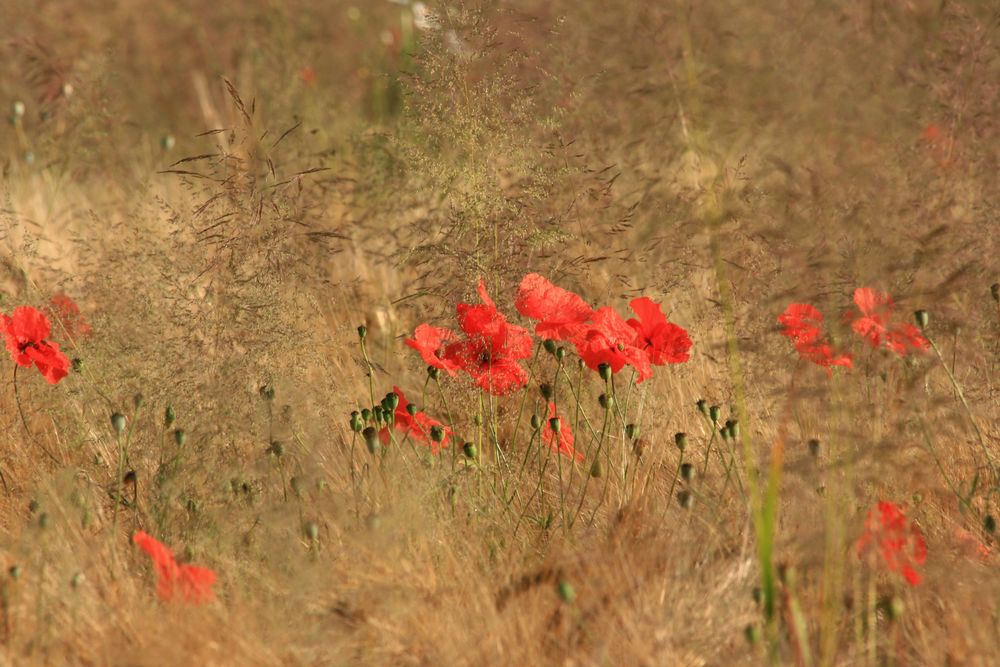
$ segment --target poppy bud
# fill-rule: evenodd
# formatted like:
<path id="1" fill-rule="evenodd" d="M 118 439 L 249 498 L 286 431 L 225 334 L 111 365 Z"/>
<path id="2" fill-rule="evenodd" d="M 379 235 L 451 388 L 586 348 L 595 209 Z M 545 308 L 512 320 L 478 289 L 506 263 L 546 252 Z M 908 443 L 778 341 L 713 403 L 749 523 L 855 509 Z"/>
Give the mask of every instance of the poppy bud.
<path id="1" fill-rule="evenodd" d="M 15 580 L 19 579 L 23 571 L 20 565 L 14 565 L 9 568 L 8 572 L 11 578 Z"/>
<path id="2" fill-rule="evenodd" d="M 820 441 L 817 439 L 810 439 L 808 442 L 808 446 L 810 453 L 813 457 L 817 457 L 820 452 Z"/>
<path id="3" fill-rule="evenodd" d="M 363 408 L 361 411 L 361 415 L 363 422 L 367 423 L 371 421 L 373 416 L 372 411 L 368 408 Z"/>
<path id="4" fill-rule="evenodd" d="M 675 444 L 680 451 L 684 452 L 687 446 L 687 437 L 686 433 L 679 432 L 675 434 Z"/>
<path id="5" fill-rule="evenodd" d="M 259 392 L 262 398 L 267 401 L 272 401 L 275 397 L 275 391 L 273 386 L 269 383 L 266 383 L 260 387 Z"/>
<path id="6" fill-rule="evenodd" d="M 551 400 L 553 393 L 553 389 L 551 385 L 547 383 L 542 383 L 539 387 L 540 392 L 543 398 L 547 401 Z"/>
<path id="7" fill-rule="evenodd" d="M 360 325 L 357 329 L 358 337 L 362 342 L 366 339 L 367 333 L 367 327 L 364 325 Z"/>
<path id="8" fill-rule="evenodd" d="M 551 429 L 555 434 L 559 434 L 561 430 L 561 421 L 559 417 L 554 417 L 549 420 L 549 425 Z"/>
<path id="9" fill-rule="evenodd" d="M 176 418 L 175 410 L 172 406 L 168 405 L 165 409 L 164 414 L 164 426 L 167 430 L 172 426 Z"/>
<path id="10" fill-rule="evenodd" d="M 430 430 L 430 435 L 433 442 L 437 443 L 441 443 L 444 438 L 445 432 L 443 427 L 439 425 L 433 425 Z"/>
<path id="11" fill-rule="evenodd" d="M 394 392 L 391 392 L 386 395 L 386 399 L 388 402 L 390 410 L 394 410 L 398 407 L 400 400 L 399 395 Z"/>
<path id="12" fill-rule="evenodd" d="M 997 525 L 996 518 L 992 515 L 986 515 L 983 521 L 983 526 L 986 533 L 992 534 L 996 532 Z"/>
<path id="13" fill-rule="evenodd" d="M 466 442 L 463 448 L 463 452 L 466 457 L 470 459 L 475 459 L 478 453 L 475 445 L 471 442 Z"/>
<path id="14" fill-rule="evenodd" d="M 541 427 L 541 422 L 540 417 L 536 414 L 532 414 L 530 422 L 532 429 L 537 430 Z"/>
<path id="15" fill-rule="evenodd" d="M 683 463 L 680 467 L 680 474 L 682 478 L 686 481 L 690 481 L 694 478 L 695 474 L 694 466 L 690 463 Z"/>
<path id="16" fill-rule="evenodd" d="M 555 352 L 556 359 L 560 361 L 564 359 L 566 355 L 566 351 L 564 347 L 558 347 Z"/>
<path id="17" fill-rule="evenodd" d="M 415 403 L 408 403 L 406 408 L 406 412 L 412 417 L 416 416 L 418 409 Z"/>
<path id="18" fill-rule="evenodd" d="M 992 297 L 995 301 L 1000 302 L 1000 283 L 993 283 L 990 288 Z"/>
<path id="19" fill-rule="evenodd" d="M 699 412 L 703 414 L 707 418 L 709 415 L 707 401 L 704 399 L 700 399 L 696 402 L 696 406 Z"/>
<path id="20" fill-rule="evenodd" d="M 600 405 L 603 409 L 607 410 L 611 409 L 614 405 L 614 401 L 613 397 L 606 394 L 601 394 L 598 399 Z"/>
<path id="21" fill-rule="evenodd" d="M 686 509 L 690 509 L 693 505 L 694 498 L 692 493 L 687 490 L 682 490 L 678 492 L 676 497 L 678 502 L 682 508 Z"/>
<path id="22" fill-rule="evenodd" d="M 175 143 L 175 139 L 172 135 L 168 134 L 162 136 L 160 140 L 160 145 L 163 150 L 170 150 L 174 147 Z"/>
<path id="23" fill-rule="evenodd" d="M 559 596 L 562 601 L 568 604 L 572 604 L 576 598 L 576 594 L 574 589 L 570 583 L 565 581 L 560 581 L 557 587 L 557 591 Z"/>
<path id="24" fill-rule="evenodd" d="M 187 439 L 186 432 L 182 429 L 176 429 L 174 432 L 174 440 L 178 447 L 182 446 L 186 443 Z"/>
<path id="25" fill-rule="evenodd" d="M 601 363 L 598 367 L 599 374 L 602 379 L 606 381 L 609 381 L 612 375 L 611 368 L 609 364 L 605 363 Z"/>
<path id="26" fill-rule="evenodd" d="M 358 433 L 363 429 L 363 425 L 359 411 L 353 411 L 351 414 L 350 423 L 350 427 L 353 432 Z"/>
<path id="27" fill-rule="evenodd" d="M 720 419 L 721 415 L 721 409 L 718 405 L 714 405 L 709 408 L 709 416 L 713 423 L 718 423 Z"/>
<path id="28" fill-rule="evenodd" d="M 111 423 L 113 427 L 117 434 L 121 434 L 125 431 L 126 425 L 126 417 L 120 413 L 116 412 L 111 415 Z"/>
<path id="29" fill-rule="evenodd" d="M 639 428 L 635 423 L 631 423 L 626 425 L 625 430 L 625 434 L 627 438 L 633 440 L 637 438 L 639 433 Z"/>
<path id="30" fill-rule="evenodd" d="M 370 454 L 377 455 L 382 447 L 378 437 L 378 432 L 374 427 L 368 426 L 363 431 L 363 436 Z"/>
<path id="31" fill-rule="evenodd" d="M 20 118 L 24 116 L 26 112 L 26 107 L 23 101 L 17 100 L 12 103 L 11 108 L 12 116 L 16 118 Z"/>
<path id="32" fill-rule="evenodd" d="M 555 354 L 556 350 L 556 346 L 555 341 L 551 339 L 548 339 L 543 342 L 543 348 L 550 354 Z"/>
<path id="33" fill-rule="evenodd" d="M 319 529 L 318 525 L 314 522 L 311 521 L 306 523 L 304 527 L 304 531 L 309 540 L 314 543 L 318 541 L 319 533 Z"/>
<path id="34" fill-rule="evenodd" d="M 427 371 L 428 377 L 433 380 L 439 380 L 440 372 L 438 368 L 433 366 L 428 366 Z"/>
<path id="35" fill-rule="evenodd" d="M 916 322 L 920 329 L 926 329 L 929 323 L 929 315 L 927 311 L 922 309 L 915 311 L 914 316 Z"/>
<path id="36" fill-rule="evenodd" d="M 596 478 L 600 478 L 603 473 L 603 468 L 600 460 L 596 459 L 593 463 L 590 469 L 590 473 L 591 477 Z"/>

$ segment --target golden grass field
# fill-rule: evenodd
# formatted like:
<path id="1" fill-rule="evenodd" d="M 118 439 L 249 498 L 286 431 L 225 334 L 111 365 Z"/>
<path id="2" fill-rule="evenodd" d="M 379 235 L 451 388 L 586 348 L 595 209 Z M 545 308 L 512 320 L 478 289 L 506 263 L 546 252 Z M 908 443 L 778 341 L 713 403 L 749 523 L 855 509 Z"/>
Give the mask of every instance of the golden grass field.
<path id="1" fill-rule="evenodd" d="M 0 665 L 1000 665 L 1000 479 L 992 462 L 1000 457 L 1000 15 L 993 0 L 428 1 L 145 2 L 140 0 L 0 0 L 0 314 L 69 295 L 92 330 L 86 335 L 54 315 L 51 336 L 75 365 L 57 385 L 0 351 Z M 607 429 L 572 418 L 582 463 L 541 446 L 547 416 L 539 384 L 555 382 L 562 407 L 599 422 L 606 385 L 567 345 L 565 361 L 533 348 L 527 389 L 501 397 L 478 391 L 465 373 L 429 382 L 425 363 L 404 342 L 422 322 L 454 329 L 457 303 L 476 303 L 479 279 L 511 323 L 534 328 L 514 307 L 519 282 L 531 272 L 627 317 L 632 298 L 650 296 L 693 340 L 688 362 L 655 367 L 653 378 L 634 386 L 628 367 L 616 375 Z M 454 431 L 447 450 L 395 437 L 372 453 L 350 417 L 395 387 Z M 861 286 L 892 294 L 898 323 L 926 310 L 928 350 L 900 355 L 865 343 L 843 316 Z M 915 586 L 877 550 L 859 550 L 870 510 L 893 502 L 926 545 Z M 132 538 L 140 530 L 165 543 L 178 560 L 215 571 L 214 599 L 202 605 L 158 596 L 157 573 Z M 829 342 L 853 353 L 853 368 L 824 369 L 801 359 L 777 319 L 794 302 L 818 307 Z M 698 400 L 720 407 L 719 424 L 698 412 Z M 725 420 L 739 423 L 733 438 L 716 435 Z"/>

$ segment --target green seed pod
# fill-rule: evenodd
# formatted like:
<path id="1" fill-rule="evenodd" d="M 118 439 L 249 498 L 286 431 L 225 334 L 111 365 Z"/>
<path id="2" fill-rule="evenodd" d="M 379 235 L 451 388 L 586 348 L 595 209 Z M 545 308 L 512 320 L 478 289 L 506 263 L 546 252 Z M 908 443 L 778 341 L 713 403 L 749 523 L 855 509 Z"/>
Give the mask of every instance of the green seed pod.
<path id="1" fill-rule="evenodd" d="M 596 478 L 600 478 L 603 474 L 603 467 L 601 463 L 600 459 L 596 459 L 593 463 L 590 469 L 590 473 L 591 477 Z"/>
<path id="2" fill-rule="evenodd" d="M 718 405 L 714 405 L 709 408 L 709 417 L 713 423 L 718 424 L 721 417 L 721 409 Z"/>
<path id="3" fill-rule="evenodd" d="M 915 311 L 914 316 L 916 322 L 918 327 L 922 330 L 926 329 L 929 323 L 929 315 L 927 311 L 922 309 Z"/>
<path id="4" fill-rule="evenodd" d="M 370 454 L 377 455 L 381 449 L 381 444 L 378 436 L 378 432 L 373 426 L 368 426 L 363 431 L 363 436 Z"/>
<path id="5" fill-rule="evenodd" d="M 377 424 L 381 424 L 384 420 L 384 415 L 381 405 L 372 407 L 372 415 L 373 421 Z"/>
<path id="6" fill-rule="evenodd" d="M 551 429 L 555 434 L 559 434 L 561 430 L 561 419 L 558 417 L 554 417 L 549 420 L 549 425 Z"/>
<path id="7" fill-rule="evenodd" d="M 125 431 L 127 422 L 126 417 L 120 413 L 116 412 L 111 415 L 111 423 L 116 433 L 120 435 Z"/>
<path id="8" fill-rule="evenodd" d="M 83 360 L 79 358 L 73 358 L 71 363 L 72 369 L 74 373 L 80 373 L 83 368 Z"/>
<path id="9" fill-rule="evenodd" d="M 992 534 L 996 532 L 997 526 L 997 522 L 995 517 L 991 514 L 985 516 L 983 522 L 983 528 L 988 534 Z"/>
<path id="10" fill-rule="evenodd" d="M 394 392 L 389 392 L 386 396 L 387 402 L 388 400 L 390 410 L 395 410 L 398 406 L 400 402 L 400 396 Z"/>
<path id="11" fill-rule="evenodd" d="M 289 485 L 296 497 L 301 497 L 301 490 L 302 484 L 298 476 L 294 476 L 289 479 Z"/>
<path id="12" fill-rule="evenodd" d="M 554 340 L 548 339 L 543 342 L 543 348 L 550 354 L 555 354 L 556 348 L 556 344 Z"/>
<path id="13" fill-rule="evenodd" d="M 687 490 L 682 490 L 676 494 L 677 500 L 681 507 L 685 509 L 689 509 L 693 506 L 694 498 L 693 494 Z"/>
<path id="14" fill-rule="evenodd" d="M 638 438 L 639 432 L 639 428 L 635 423 L 631 423 L 626 425 L 625 430 L 625 434 L 628 439 L 633 440 Z"/>
<path id="15" fill-rule="evenodd" d="M 601 393 L 598 398 L 599 404 L 603 409 L 608 410 L 612 408 L 614 404 L 614 399 L 609 395 Z"/>
<path id="16" fill-rule="evenodd" d="M 731 439 L 736 440 L 740 437 L 740 426 L 738 421 L 734 420 L 727 420 L 726 427 L 729 432 Z"/>
<path id="17" fill-rule="evenodd" d="M 161 136 L 160 143 L 162 149 L 166 151 L 170 150 L 174 147 L 176 142 L 174 137 L 169 134 Z"/>
<path id="18" fill-rule="evenodd" d="M 283 443 L 279 441 L 272 441 L 268 449 L 268 452 L 278 458 L 282 457 L 285 451 Z"/>
<path id="19" fill-rule="evenodd" d="M 761 630 L 756 624 L 748 624 L 744 630 L 744 635 L 748 643 L 755 645 L 759 643 L 761 639 Z"/>
<path id="20" fill-rule="evenodd" d="M 176 429 L 173 434 L 175 442 L 178 447 L 182 447 L 186 444 L 187 438 L 186 432 L 182 429 Z"/>
<path id="21" fill-rule="evenodd" d="M 995 301 L 1000 302 L 1000 283 L 993 283 L 990 288 L 992 297 Z"/>
<path id="22" fill-rule="evenodd" d="M 142 393 L 136 393 L 133 398 L 133 405 L 135 410 L 140 409 L 144 403 L 144 397 Z"/>
<path id="23" fill-rule="evenodd" d="M 32 499 L 29 503 L 28 508 L 30 514 L 37 512 L 40 507 L 40 503 L 36 499 Z"/>
<path id="24" fill-rule="evenodd" d="M 562 601 L 568 604 L 572 604 L 576 598 L 576 594 L 572 585 L 566 581 L 560 581 L 557 586 L 557 591 L 559 596 Z"/>
<path id="25" fill-rule="evenodd" d="M 820 441 L 816 438 L 808 440 L 808 446 L 810 454 L 814 457 L 818 457 L 820 453 Z"/>
<path id="26" fill-rule="evenodd" d="M 465 456 L 469 459 L 476 459 L 478 454 L 476 446 L 471 442 L 466 442 L 463 448 L 463 452 Z"/>
<path id="27" fill-rule="evenodd" d="M 38 520 L 38 525 L 39 529 L 44 530 L 48 528 L 50 524 L 50 518 L 48 514 L 43 512 L 39 515 Z"/>
<path id="28" fill-rule="evenodd" d="M 605 363 L 601 363 L 598 367 L 598 371 L 601 378 L 606 381 L 610 381 L 612 374 L 611 368 L 609 364 Z"/>
<path id="29" fill-rule="evenodd" d="M 700 399 L 696 402 L 696 406 L 699 412 L 703 414 L 707 418 L 709 415 L 707 401 L 704 399 Z"/>
<path id="30" fill-rule="evenodd" d="M 362 419 L 365 423 L 372 421 L 373 415 L 371 409 L 367 408 L 363 408 L 361 411 L 361 415 Z"/>
<path id="31" fill-rule="evenodd" d="M 686 481 L 691 481 L 695 476 L 695 470 L 694 466 L 690 463 L 683 463 L 680 467 L 680 474 L 682 478 Z"/>
<path id="32" fill-rule="evenodd" d="M 686 450 L 688 441 L 687 434 L 683 432 L 679 432 L 675 434 L 675 444 L 680 451 L 683 452 Z"/>
<path id="33" fill-rule="evenodd" d="M 443 440 L 445 435 L 445 431 L 443 427 L 439 425 L 433 425 L 430 430 L 430 435 L 433 442 L 437 443 L 441 443 Z"/>
<path id="34" fill-rule="evenodd" d="M 23 571 L 20 565 L 12 565 L 8 570 L 9 575 L 12 579 L 17 580 L 21 577 Z"/>
<path id="35" fill-rule="evenodd" d="M 731 435 L 728 427 L 723 426 L 719 431 L 719 433 L 723 441 L 728 441 Z"/>
<path id="36" fill-rule="evenodd" d="M 352 431 L 356 433 L 360 432 L 363 428 L 363 422 L 360 413 L 357 411 L 352 411 L 350 418 L 350 427 Z"/>
<path id="37" fill-rule="evenodd" d="M 430 379 L 434 380 L 438 380 L 440 376 L 440 372 L 438 368 L 433 366 L 427 366 L 427 374 Z"/>
<path id="38" fill-rule="evenodd" d="M 78 589 L 85 581 L 85 575 L 81 572 L 77 572 L 71 577 L 70 584 L 73 589 Z"/>
<path id="39" fill-rule="evenodd" d="M 364 324 L 357 327 L 357 332 L 359 340 L 363 342 L 366 338 L 367 334 L 367 328 Z"/>
<path id="40" fill-rule="evenodd" d="M 474 425 L 478 426 L 482 426 L 483 422 L 482 415 L 477 413 L 474 417 L 473 419 Z"/>
<path id="41" fill-rule="evenodd" d="M 406 412 L 407 412 L 409 416 L 414 417 L 418 413 L 418 409 L 415 403 L 408 403 L 406 408 Z"/>
<path id="42" fill-rule="evenodd" d="M 551 385 L 547 383 L 543 383 L 539 385 L 540 393 L 544 400 L 548 401 L 552 399 L 553 393 L 553 389 Z"/>
<path id="43" fill-rule="evenodd" d="M 172 426 L 176 419 L 175 409 L 169 405 L 165 408 L 164 415 L 164 427 L 168 429 Z"/>
<path id="44" fill-rule="evenodd" d="M 540 417 L 536 414 L 532 414 L 530 421 L 530 424 L 533 430 L 538 430 L 541 426 L 541 421 Z"/>
<path id="45" fill-rule="evenodd" d="M 318 541 L 319 535 L 319 526 L 315 522 L 309 521 L 304 526 L 304 532 L 307 537 L 310 541 L 314 543 Z"/>
<path id="46" fill-rule="evenodd" d="M 558 361 L 563 361 L 566 355 L 566 351 L 564 347 L 558 347 L 555 352 L 555 356 Z"/>

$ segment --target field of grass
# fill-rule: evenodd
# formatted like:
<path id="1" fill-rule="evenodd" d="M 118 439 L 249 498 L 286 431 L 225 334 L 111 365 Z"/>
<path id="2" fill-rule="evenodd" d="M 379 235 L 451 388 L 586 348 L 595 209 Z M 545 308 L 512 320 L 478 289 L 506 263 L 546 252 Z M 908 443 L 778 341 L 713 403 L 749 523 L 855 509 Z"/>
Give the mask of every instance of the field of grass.
<path id="1" fill-rule="evenodd" d="M 1000 15 L 993 0 L 684 0 L 597 2 L 591 0 L 273 1 L 0 0 L 0 314 L 0 665 L 1000 665 L 1000 76 Z"/>

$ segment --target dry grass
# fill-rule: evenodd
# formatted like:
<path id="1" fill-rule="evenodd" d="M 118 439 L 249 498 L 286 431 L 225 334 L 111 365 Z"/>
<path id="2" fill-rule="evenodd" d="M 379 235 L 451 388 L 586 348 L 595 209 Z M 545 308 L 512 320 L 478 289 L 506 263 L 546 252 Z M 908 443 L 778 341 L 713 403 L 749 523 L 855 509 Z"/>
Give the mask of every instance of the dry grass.
<path id="1" fill-rule="evenodd" d="M 0 501 L 0 662 L 7 664 L 167 665 L 486 664 L 659 665 L 804 664 L 991 665 L 1000 661 L 1000 593 L 997 537 L 983 528 L 984 517 L 1000 515 L 998 482 L 984 467 L 984 447 L 1000 461 L 1000 306 L 989 290 L 998 281 L 1000 20 L 993 2 L 920 0 L 875 2 L 431 2 L 438 27 L 422 31 L 407 6 L 387 2 L 173 3 L 0 0 L 8 38 L 0 52 L 0 101 L 22 100 L 26 111 L 0 133 L 0 310 L 43 304 L 61 290 L 79 302 L 95 333 L 64 346 L 83 365 L 55 388 L 27 372 L 11 383 L 13 364 L 0 359 L 0 468 L 7 483 Z M 353 440 L 347 415 L 368 402 L 368 383 L 354 328 L 366 323 L 377 397 L 399 384 L 412 400 L 424 384 L 424 367 L 401 341 L 421 321 L 445 326 L 482 277 L 503 310 L 512 315 L 516 283 L 531 270 L 619 312 L 640 293 L 663 301 L 696 342 L 689 363 L 664 369 L 635 393 L 646 450 L 629 464 L 648 482 L 631 493 L 611 476 L 585 487 L 583 517 L 569 529 L 560 518 L 558 471 L 539 462 L 506 479 L 517 501 L 495 492 L 504 469 L 488 448 L 481 469 L 401 451 L 378 461 Z M 896 297 L 902 318 L 924 307 L 948 371 L 933 353 L 912 361 L 858 348 L 854 371 L 833 376 L 799 364 L 775 320 L 789 302 L 813 302 L 826 313 L 838 343 L 852 335 L 837 317 L 858 285 L 875 285 Z M 785 455 L 775 541 L 779 611 L 770 629 L 753 596 L 762 574 L 750 508 L 715 460 L 689 484 L 695 503 L 686 509 L 676 501 L 674 432 L 687 432 L 699 468 L 711 430 L 694 406 L 702 397 L 729 416 L 746 410 L 742 432 L 765 475 L 778 442 Z M 858 560 L 852 548 L 869 508 L 881 498 L 901 503 L 928 538 L 925 581 L 915 588 Z M 148 562 L 127 541 L 141 527 L 219 575 L 217 602 L 194 608 L 157 600 Z M 130 419 L 128 463 L 139 485 L 112 532 L 118 445 L 108 417 L 117 410 Z M 457 431 L 472 438 L 476 398 L 462 379 L 444 383 Z M 516 397 L 498 400 L 503 451 L 519 460 L 527 443 L 512 439 Z M 591 462 L 562 473 L 581 491 Z M 598 382 L 585 384 L 584 405 L 597 415 Z M 444 405 L 429 391 L 428 410 L 442 415 Z M 177 424 L 162 425 L 167 405 L 176 409 Z M 170 430 L 179 426 L 188 436 L 179 449 Z"/>

